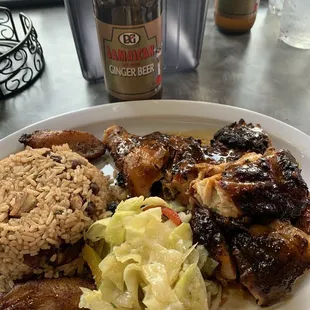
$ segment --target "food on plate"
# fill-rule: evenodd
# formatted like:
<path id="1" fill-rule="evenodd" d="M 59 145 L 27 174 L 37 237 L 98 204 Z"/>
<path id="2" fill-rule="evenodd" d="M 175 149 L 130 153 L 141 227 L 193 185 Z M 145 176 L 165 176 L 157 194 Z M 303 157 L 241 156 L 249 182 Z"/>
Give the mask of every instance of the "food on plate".
<path id="1" fill-rule="evenodd" d="M 252 151 L 263 152 L 271 145 L 267 134 L 261 129 L 259 125 L 247 124 L 242 120 L 239 122 L 225 127 L 215 134 L 210 146 L 206 146 L 202 145 L 201 141 L 192 137 L 182 137 L 174 135 L 169 135 L 156 132 L 143 136 L 139 136 L 129 133 L 123 128 L 119 126 L 112 126 L 105 131 L 103 141 L 115 162 L 116 166 L 129 190 L 131 196 L 137 196 L 142 195 L 147 197 L 153 194 L 162 194 L 165 199 L 171 200 L 175 199 L 184 205 L 188 205 L 189 197 L 188 191 L 191 181 L 196 179 L 200 171 L 206 169 L 205 165 L 196 165 L 204 163 L 217 163 L 237 159 L 244 153 Z"/>
<path id="2" fill-rule="evenodd" d="M 18 284 L 8 293 L 0 298 L 0 310 L 76 310 L 80 309 L 78 305 L 82 292 L 80 287 L 84 287 L 92 290 L 95 286 L 91 280 L 78 278 L 60 278 L 58 279 L 53 279 L 31 280 L 24 283 Z"/>
<path id="3" fill-rule="evenodd" d="M 227 165 L 221 174 L 214 175 L 200 180 L 195 180 L 192 185 L 193 195 L 201 205 L 206 205 L 220 215 L 233 218 L 237 218 L 247 216 L 271 216 L 280 218 L 293 219 L 299 216 L 308 203 L 308 188 L 301 175 L 301 172 L 295 159 L 289 151 L 285 150 L 281 150 L 277 151 L 270 147 L 263 155 L 254 153 L 249 153 L 237 161 Z"/>
<path id="4" fill-rule="evenodd" d="M 156 187 L 160 186 L 165 198 L 170 200 L 175 199 L 186 205 L 188 202 L 188 196 L 186 191 L 190 183 L 197 175 L 195 164 L 204 161 L 204 155 L 200 141 L 190 137 L 186 138 L 175 136 L 171 136 L 157 132 L 142 137 L 130 134 L 123 128 L 117 126 L 112 126 L 105 131 L 103 141 L 114 160 L 117 167 L 125 181 L 131 195 L 136 196 L 142 195 L 147 197 L 151 195 L 153 191 L 157 191 Z"/>
<path id="5" fill-rule="evenodd" d="M 215 217 L 216 215 L 212 213 L 210 209 L 204 208 L 195 207 L 192 212 L 192 217 L 190 222 L 193 233 L 194 242 L 203 245 L 209 252 L 211 257 L 219 264 L 215 271 L 215 276 L 224 284 L 226 284 L 225 280 L 229 281 L 236 280 L 237 276 L 235 261 L 231 255 L 228 245 L 223 234 L 220 229 L 219 225 L 216 222 Z"/>
<path id="6" fill-rule="evenodd" d="M 183 221 L 176 221 L 177 214 L 172 216 L 173 212 L 164 212 L 165 208 L 170 209 L 169 205 L 163 200 L 157 197 L 147 198 L 140 197 L 129 199 L 120 203 L 113 216 L 96 222 L 90 227 L 86 235 L 87 239 L 93 243 L 92 247 L 85 245 L 84 257 L 92 271 L 97 283 L 97 290 L 83 289 L 80 306 L 93 310 L 110 309 L 173 309 L 187 309 L 204 310 L 209 309 L 213 297 L 219 293 L 216 284 L 209 282 L 208 284 L 213 286 L 213 290 L 206 285 L 202 275 L 204 269 L 211 271 L 217 265 L 209 256 L 204 248 L 197 249 L 193 243 L 190 225 L 186 222 L 189 218 L 183 213 Z M 169 220 L 163 220 L 164 214 L 168 215 Z M 108 255 L 101 255 L 107 251 Z"/>
<path id="7" fill-rule="evenodd" d="M 83 261 L 80 256 L 83 234 L 93 221 L 106 216 L 107 203 L 115 198 L 109 188 L 109 181 L 96 167 L 92 165 L 83 157 L 71 151 L 67 145 L 59 147 L 35 149 L 30 148 L 1 160 L 0 165 L 0 292 L 8 291 L 13 285 L 13 281 L 41 274 L 46 277 L 51 277 L 63 275 L 72 275 L 83 268 Z"/>
<path id="8" fill-rule="evenodd" d="M 60 146 L 66 144 L 68 144 L 71 150 L 90 160 L 95 159 L 101 156 L 105 153 L 105 148 L 102 142 L 93 135 L 89 133 L 80 131 L 72 130 L 37 130 L 30 134 L 24 134 L 20 137 L 19 142 L 25 145 L 34 148 L 52 148 L 52 146 Z"/>
<path id="9" fill-rule="evenodd" d="M 250 292 L 261 306 L 267 306 L 275 303 L 282 299 L 286 294 L 291 292 L 295 280 L 310 268 L 310 237 L 287 221 L 281 220 L 276 220 L 267 225 L 253 225 L 246 231 L 238 231 L 232 232 L 232 252 L 236 261 L 240 275 L 240 281 Z"/>
<path id="10" fill-rule="evenodd" d="M 205 246 L 209 253 L 211 258 L 215 259 L 219 264 L 214 273 L 218 280 L 225 285 L 231 281 L 236 279 L 245 286 L 261 306 L 269 306 L 281 300 L 287 293 L 291 292 L 295 280 L 310 268 L 310 237 L 306 233 L 295 227 L 288 220 L 269 220 L 269 224 L 265 218 L 266 223 L 256 224 L 250 221 L 242 223 L 230 218 L 223 218 L 210 210 L 206 208 L 201 208 L 197 207 L 194 213 L 191 221 L 191 225 L 194 235 L 194 241 Z M 235 276 L 239 274 L 239 278 Z"/>
<path id="11" fill-rule="evenodd" d="M 32 309 L 49 309 L 59 309 L 72 304 L 72 309 L 83 307 L 96 310 L 107 309 L 220 309 L 226 298 L 221 292 L 223 286 L 240 285 L 251 294 L 260 306 L 269 306 L 284 299 L 291 291 L 296 279 L 310 268 L 310 202 L 308 188 L 302 177 L 298 163 L 290 152 L 273 148 L 269 136 L 260 126 L 240 120 L 219 130 L 208 144 L 196 138 L 157 132 L 142 136 L 132 134 L 119 126 L 111 126 L 104 131 L 103 143 L 90 134 L 73 131 L 38 131 L 22 137 L 19 141 L 28 145 L 25 150 L 0 161 L 0 291 L 6 293 L 1 300 L 3 309 L 27 308 L 30 301 Z M 87 161 L 103 154 L 106 149 L 114 162 L 116 179 L 122 189 Z M 28 292 L 39 291 L 31 300 Z M 66 305 L 62 306 L 62 298 L 66 298 Z M 80 292 L 78 286 L 84 287 Z M 45 300 L 41 305 L 39 299 Z"/>
<path id="12" fill-rule="evenodd" d="M 103 141 L 115 162 L 123 181 L 132 195 L 142 194 L 147 196 L 152 195 L 154 190 L 167 200 L 176 200 L 184 205 L 191 204 L 193 218 L 190 223 L 194 234 L 194 241 L 205 246 L 211 257 L 219 263 L 213 274 L 224 286 L 233 281 L 240 281 L 250 292 L 261 306 L 275 304 L 290 291 L 296 279 L 309 268 L 309 258 L 305 254 L 300 264 L 302 253 L 308 245 L 308 236 L 301 231 L 308 232 L 310 227 L 308 188 L 302 177 L 297 161 L 288 150 L 274 150 L 268 136 L 259 125 L 247 124 L 243 119 L 219 130 L 214 136 L 209 145 L 202 145 L 201 140 L 164 134 L 158 132 L 143 136 L 138 136 L 128 133 L 123 127 L 113 126 L 105 131 Z M 258 270 L 252 261 L 258 260 L 253 253 L 247 256 L 248 264 L 241 262 L 241 254 L 237 244 L 246 234 L 250 235 L 254 226 L 269 227 L 262 233 L 267 240 L 265 246 L 262 242 L 256 249 L 260 251 L 260 255 L 272 257 L 275 271 L 278 263 L 287 267 L 286 271 L 279 274 L 267 284 L 267 279 L 262 279 L 261 274 L 271 274 L 270 263 Z M 300 243 L 291 240 L 285 243 L 285 237 L 274 237 L 275 233 L 280 234 L 278 229 L 270 235 L 266 234 L 276 223 L 285 223 L 286 230 L 290 229 L 293 238 L 302 239 Z M 282 259 L 283 252 L 290 256 L 290 260 Z M 279 244 L 284 244 L 280 252 Z M 249 243 L 249 248 L 254 246 Z"/>
<path id="13" fill-rule="evenodd" d="M 227 149 L 232 150 L 238 153 L 244 153 L 253 152 L 257 153 L 262 154 L 271 146 L 271 142 L 269 138 L 267 133 L 263 131 L 263 130 L 259 124 L 246 123 L 242 118 L 239 122 L 235 122 L 229 125 L 224 127 L 215 133 L 213 140 L 211 142 L 211 146 L 215 146 L 216 144 L 220 144 L 224 145 Z"/>
<path id="14" fill-rule="evenodd" d="M 305 209 L 309 204 L 308 193 L 308 188 L 301 175 L 301 171 L 295 159 L 289 151 L 270 148 L 263 154 L 249 153 L 234 162 L 228 163 L 221 173 L 193 182 L 191 190 L 195 206 L 191 223 L 197 243 L 204 245 L 212 257 L 219 262 L 218 272 L 221 278 L 228 280 L 233 280 L 235 265 L 240 276 L 240 281 L 256 299 L 259 305 L 266 306 L 276 303 L 290 291 L 296 279 L 310 268 L 310 236 L 291 224 L 296 222 L 305 227 L 307 223 Z"/>

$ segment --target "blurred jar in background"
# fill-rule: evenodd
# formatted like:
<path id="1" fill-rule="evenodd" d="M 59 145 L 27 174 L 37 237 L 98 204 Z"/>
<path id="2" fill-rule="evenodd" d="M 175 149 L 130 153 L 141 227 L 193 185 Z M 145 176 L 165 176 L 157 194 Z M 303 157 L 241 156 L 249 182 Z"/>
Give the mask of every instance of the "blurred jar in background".
<path id="1" fill-rule="evenodd" d="M 224 32 L 231 33 L 243 33 L 249 31 L 253 26 L 255 22 L 260 0 L 215 0 L 215 11 L 214 13 L 215 23 L 220 30 Z"/>
<path id="2" fill-rule="evenodd" d="M 280 16 L 282 15 L 284 0 L 269 0 L 269 11 L 273 14 L 278 15 L 276 16 Z"/>

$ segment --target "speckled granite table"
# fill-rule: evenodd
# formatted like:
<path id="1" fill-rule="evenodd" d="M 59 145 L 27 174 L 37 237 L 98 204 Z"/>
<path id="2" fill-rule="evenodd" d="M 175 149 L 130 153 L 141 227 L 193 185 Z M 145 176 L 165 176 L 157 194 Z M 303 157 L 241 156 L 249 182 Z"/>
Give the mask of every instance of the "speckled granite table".
<path id="1" fill-rule="evenodd" d="M 263 1 L 256 24 L 250 33 L 237 36 L 227 36 L 218 32 L 213 23 L 211 8 L 206 28 L 204 44 L 200 66 L 195 71 L 183 73 L 166 74 L 164 80 L 164 98 L 171 99 L 184 99 L 208 101 L 250 109 L 271 116 L 288 123 L 310 134 L 310 51 L 297 50 L 278 41 L 279 25 L 279 19 L 275 16 L 268 14 L 267 3 Z M 63 6 L 35 8 L 23 10 L 27 15 L 31 17 L 37 30 L 46 58 L 46 70 L 41 78 L 29 89 L 11 99 L 0 102 L 0 139 L 17 130 L 34 122 L 62 113 L 77 109 L 108 103 L 107 94 L 102 83 L 90 84 L 84 80 L 81 74 L 68 20 Z"/>

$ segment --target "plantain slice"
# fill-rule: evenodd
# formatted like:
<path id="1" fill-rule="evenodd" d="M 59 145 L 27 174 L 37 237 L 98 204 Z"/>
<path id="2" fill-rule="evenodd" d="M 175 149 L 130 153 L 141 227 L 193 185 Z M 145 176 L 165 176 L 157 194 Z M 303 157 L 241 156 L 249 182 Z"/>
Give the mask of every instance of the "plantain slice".
<path id="1" fill-rule="evenodd" d="M 79 301 L 82 294 L 80 287 L 83 287 L 91 289 L 95 289 L 95 285 L 91 280 L 79 278 L 60 278 L 56 279 L 49 279 L 33 280 L 23 283 L 15 285 L 13 289 L 5 295 L 0 296 L 0 310 L 75 310 L 79 310 Z"/>
<path id="2" fill-rule="evenodd" d="M 75 152 L 79 154 L 87 159 L 95 159 L 101 156 L 105 153 L 105 146 L 100 140 L 90 133 L 72 130 L 38 130 L 30 134 L 24 134 L 19 138 L 19 142 L 25 145 L 34 148 L 50 148 L 53 146 L 68 144 L 71 149 Z"/>

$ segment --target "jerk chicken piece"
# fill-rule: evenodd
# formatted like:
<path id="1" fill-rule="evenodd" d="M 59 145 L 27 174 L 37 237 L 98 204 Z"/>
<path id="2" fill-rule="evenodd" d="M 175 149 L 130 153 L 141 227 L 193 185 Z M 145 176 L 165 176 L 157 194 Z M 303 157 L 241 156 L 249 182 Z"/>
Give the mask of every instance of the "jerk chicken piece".
<path id="1" fill-rule="evenodd" d="M 259 154 L 263 154 L 271 145 L 271 142 L 266 132 L 264 132 L 260 125 L 257 124 L 255 125 L 251 123 L 247 124 L 242 118 L 240 121 L 224 127 L 215 133 L 213 140 L 211 140 L 211 147 L 220 146 L 225 146 L 229 150 L 234 150 L 235 154 L 239 154 L 239 156 L 249 152 L 254 152 Z"/>
<path id="2" fill-rule="evenodd" d="M 96 289 L 94 284 L 91 280 L 76 278 L 61 278 L 57 279 L 32 280 L 22 284 L 18 284 L 8 293 L 0 298 L 0 310 L 60 310 L 76 310 L 80 309 L 79 306 L 80 297 L 82 294 L 80 287 L 83 287 L 91 289 Z"/>
<path id="3" fill-rule="evenodd" d="M 204 176 L 208 176 L 212 175 L 217 171 L 223 171 L 220 165 L 214 170 L 214 164 L 228 163 L 226 162 L 237 159 L 249 150 L 264 152 L 266 147 L 270 145 L 268 135 L 262 131 L 260 127 L 252 124 L 247 125 L 243 120 L 238 123 L 225 127 L 216 134 L 211 146 L 206 147 L 202 145 L 200 140 L 190 137 L 186 138 L 174 135 L 169 135 L 155 132 L 145 136 L 139 136 L 128 133 L 125 129 L 119 126 L 112 126 L 105 131 L 103 141 L 115 162 L 117 168 L 120 172 L 120 178 L 129 187 L 129 191 L 132 196 L 142 195 L 149 196 L 154 185 L 159 188 L 166 200 L 175 199 L 184 205 L 188 205 L 189 195 L 188 190 L 191 183 L 202 171 Z M 246 135 L 248 139 L 241 139 L 242 134 Z M 255 137 L 255 142 L 247 141 Z M 229 147 L 237 147 L 235 151 Z M 231 135 L 231 139 L 227 138 Z"/>
<path id="4" fill-rule="evenodd" d="M 104 134 L 103 141 L 115 162 L 116 167 L 120 172 L 132 196 L 138 196 L 142 195 L 146 197 L 150 196 L 150 191 L 154 183 L 160 180 L 164 177 L 164 172 L 169 160 L 169 156 L 168 147 L 169 137 L 160 133 L 156 132 L 146 136 L 140 137 L 136 135 L 130 134 L 123 128 L 119 126 L 112 126 L 107 129 Z"/>
<path id="5" fill-rule="evenodd" d="M 169 143 L 168 147 L 169 153 L 169 160 L 162 183 L 163 193 L 165 199 L 170 200 L 174 199 L 178 201 L 183 205 L 187 205 L 189 201 L 189 195 L 188 190 L 191 183 L 198 175 L 200 169 L 197 164 L 206 162 L 204 151 L 201 144 L 201 141 L 190 137 L 185 138 L 183 137 L 170 135 L 169 138 Z M 209 163 L 206 164 L 209 168 Z"/>
<path id="6" fill-rule="evenodd" d="M 238 161 L 228 164 L 222 173 L 211 177 L 200 180 L 194 182 L 192 188 L 193 195 L 200 204 L 216 210 L 217 213 L 226 217 L 238 218 L 246 215 L 251 216 L 269 216 L 290 219 L 297 218 L 308 203 L 308 188 L 301 175 L 301 172 L 295 159 L 289 151 L 285 150 L 276 151 L 271 148 L 263 155 L 252 153 L 246 154 Z"/>
<path id="7" fill-rule="evenodd" d="M 205 152 L 205 157 L 216 163 L 221 163 L 234 161 L 242 157 L 244 154 L 254 152 L 258 154 L 264 154 L 267 149 L 271 146 L 271 142 L 267 133 L 263 131 L 263 130 L 259 124 L 246 123 L 242 118 L 239 122 L 235 122 L 217 131 L 211 141 L 209 146 L 206 147 Z"/>
<path id="8" fill-rule="evenodd" d="M 235 232 L 232 241 L 233 254 L 235 258 L 240 275 L 240 281 L 249 291 L 257 301 L 258 305 L 263 306 L 269 306 L 281 300 L 286 294 L 290 293 L 295 280 L 310 268 L 310 237 L 306 234 L 286 221 L 276 220 L 267 226 L 256 225 L 251 227 L 248 232 L 242 231 Z"/>
<path id="9" fill-rule="evenodd" d="M 224 236 L 216 222 L 215 216 L 210 209 L 206 208 L 201 208 L 197 206 L 193 209 L 191 222 L 190 223 L 193 233 L 194 242 L 205 246 L 209 253 L 211 257 L 219 263 L 219 265 L 216 269 L 216 276 L 224 285 L 226 281 L 235 280 L 236 278 L 236 268 L 234 260 L 229 250 L 229 248 Z"/>
<path id="10" fill-rule="evenodd" d="M 72 130 L 38 130 L 30 134 L 24 134 L 20 137 L 19 142 L 25 145 L 34 148 L 52 148 L 52 146 L 56 146 L 66 144 L 75 152 L 79 154 L 87 159 L 95 159 L 101 157 L 105 152 L 105 148 L 103 143 L 93 135 L 89 133 L 85 132 L 78 131 Z"/>
<path id="11" fill-rule="evenodd" d="M 146 197 L 150 196 L 153 185 L 160 181 L 161 190 L 166 199 L 177 199 L 183 204 L 188 204 L 188 198 L 187 190 L 192 180 L 198 176 L 198 170 L 194 165 L 204 161 L 204 153 L 201 145 L 201 141 L 191 137 L 187 138 L 163 134 L 156 132 L 143 136 L 138 136 L 130 134 L 123 128 L 118 126 L 112 126 L 105 131 L 103 141 L 115 162 L 116 167 L 121 173 L 129 189 L 130 195 L 135 196 L 142 195 Z"/>

